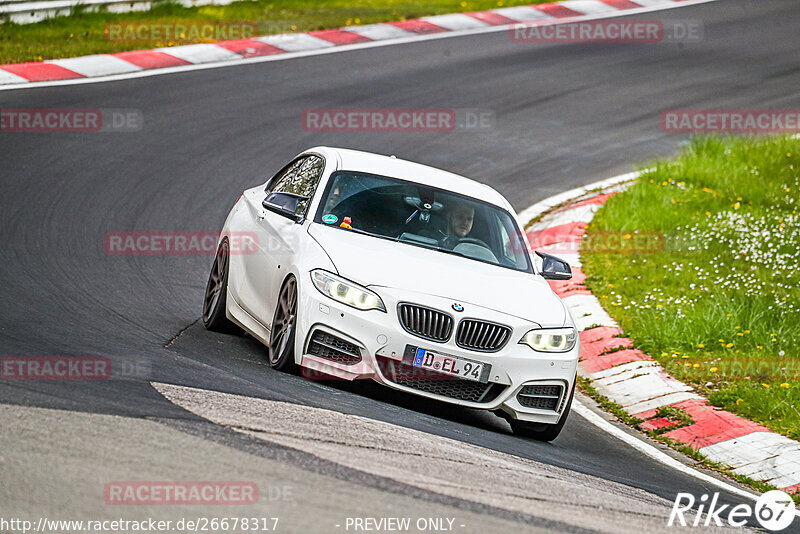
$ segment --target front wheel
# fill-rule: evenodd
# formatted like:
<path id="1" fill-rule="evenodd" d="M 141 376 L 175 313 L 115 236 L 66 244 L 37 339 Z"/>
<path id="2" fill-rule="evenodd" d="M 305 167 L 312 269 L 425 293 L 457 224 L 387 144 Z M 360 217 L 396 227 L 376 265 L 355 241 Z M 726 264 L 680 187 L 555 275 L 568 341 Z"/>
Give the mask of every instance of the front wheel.
<path id="1" fill-rule="evenodd" d="M 565 424 L 569 414 L 575 390 L 575 384 L 574 384 L 568 400 L 559 421 L 555 424 L 535 423 L 513 419 L 509 419 L 509 423 L 514 434 L 535 439 L 541 441 L 549 442 L 555 440 L 561 432 Z"/>
<path id="2" fill-rule="evenodd" d="M 292 276 L 285 281 L 280 293 L 271 327 L 269 349 L 269 362 L 272 367 L 278 370 L 291 371 L 296 367 L 294 356 L 295 338 L 297 319 L 297 280 Z"/>

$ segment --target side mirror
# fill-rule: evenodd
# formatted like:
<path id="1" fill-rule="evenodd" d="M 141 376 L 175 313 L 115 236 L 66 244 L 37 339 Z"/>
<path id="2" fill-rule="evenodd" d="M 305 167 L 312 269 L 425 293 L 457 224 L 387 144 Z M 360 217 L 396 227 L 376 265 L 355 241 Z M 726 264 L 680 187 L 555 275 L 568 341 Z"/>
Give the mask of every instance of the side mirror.
<path id="1" fill-rule="evenodd" d="M 563 260 L 555 256 L 538 251 L 534 252 L 543 260 L 542 270 L 542 275 L 545 279 L 556 280 L 568 280 L 572 278 L 572 273 L 569 264 Z"/>
<path id="2" fill-rule="evenodd" d="M 288 192 L 270 192 L 262 202 L 262 206 L 268 210 L 293 220 L 298 223 L 302 222 L 304 217 L 295 213 L 301 201 L 308 201 L 310 197 Z"/>

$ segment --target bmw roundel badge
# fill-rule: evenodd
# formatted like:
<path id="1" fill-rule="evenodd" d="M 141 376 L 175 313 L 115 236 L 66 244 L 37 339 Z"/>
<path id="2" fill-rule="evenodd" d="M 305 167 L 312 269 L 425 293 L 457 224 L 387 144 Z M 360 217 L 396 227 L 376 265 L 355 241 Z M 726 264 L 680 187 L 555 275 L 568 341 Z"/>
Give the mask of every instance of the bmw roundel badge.
<path id="1" fill-rule="evenodd" d="M 461 312 L 465 309 L 464 308 L 461 304 L 455 303 L 452 305 L 452 309 L 457 312 Z"/>

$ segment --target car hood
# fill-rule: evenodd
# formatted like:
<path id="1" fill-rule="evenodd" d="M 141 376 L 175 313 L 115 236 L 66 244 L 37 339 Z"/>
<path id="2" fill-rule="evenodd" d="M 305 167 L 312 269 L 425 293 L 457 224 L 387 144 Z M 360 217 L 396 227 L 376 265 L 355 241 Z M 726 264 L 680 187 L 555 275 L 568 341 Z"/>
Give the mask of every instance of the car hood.
<path id="1" fill-rule="evenodd" d="M 314 223 L 309 226 L 309 233 L 328 254 L 340 275 L 362 285 L 392 288 L 447 298 L 459 303 L 476 305 L 514 316 L 546 327 L 565 325 L 568 313 L 562 303 L 542 277 L 420 247 L 356 233 Z"/>

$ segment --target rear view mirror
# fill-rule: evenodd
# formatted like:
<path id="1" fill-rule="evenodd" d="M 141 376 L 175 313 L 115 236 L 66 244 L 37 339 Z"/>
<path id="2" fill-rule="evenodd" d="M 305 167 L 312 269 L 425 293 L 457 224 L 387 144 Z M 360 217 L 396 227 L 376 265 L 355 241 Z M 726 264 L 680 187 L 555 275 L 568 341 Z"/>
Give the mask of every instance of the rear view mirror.
<path id="1" fill-rule="evenodd" d="M 300 202 L 304 201 L 308 201 L 310 197 L 287 192 L 273 192 L 268 194 L 261 205 L 266 209 L 293 220 L 299 223 L 305 218 L 302 215 L 296 213 Z"/>
<path id="2" fill-rule="evenodd" d="M 556 280 L 568 280 L 572 278 L 571 268 L 567 262 L 555 256 L 538 251 L 535 251 L 537 255 L 542 258 L 542 275 L 545 279 Z"/>

